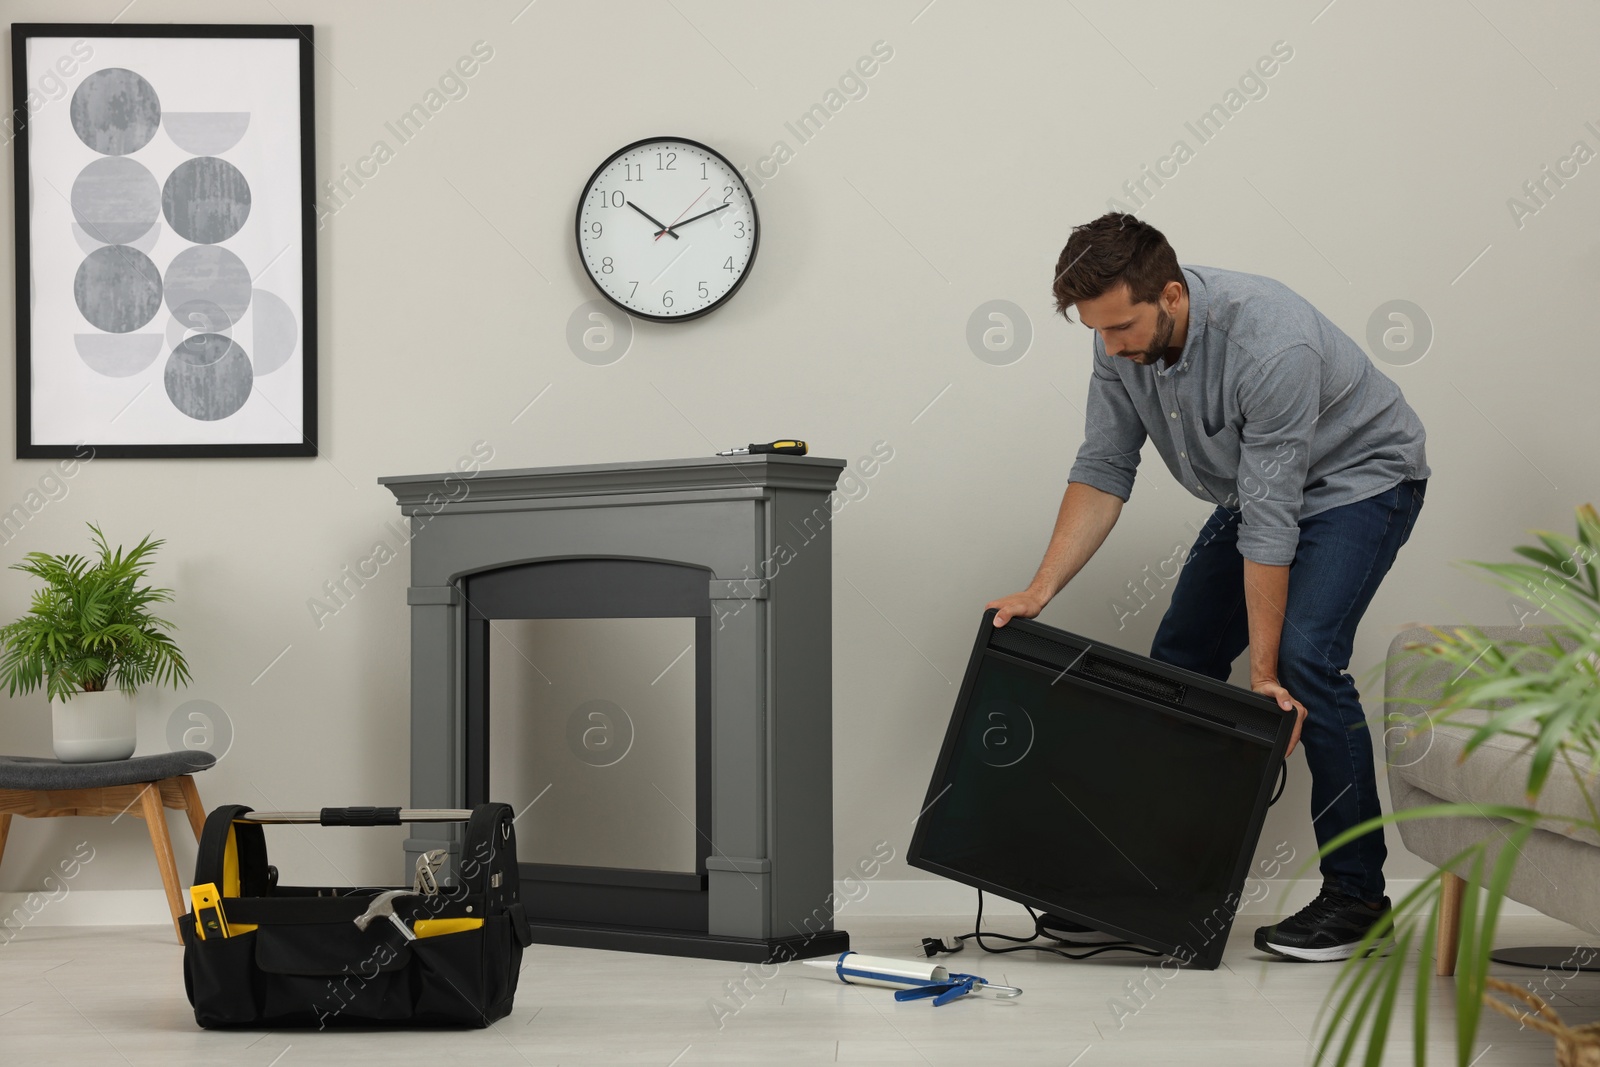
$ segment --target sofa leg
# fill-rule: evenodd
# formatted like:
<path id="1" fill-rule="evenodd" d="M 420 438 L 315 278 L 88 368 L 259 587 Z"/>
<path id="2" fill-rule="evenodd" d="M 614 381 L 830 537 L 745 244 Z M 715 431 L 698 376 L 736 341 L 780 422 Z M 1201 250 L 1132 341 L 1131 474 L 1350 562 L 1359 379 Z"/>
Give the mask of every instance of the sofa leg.
<path id="1" fill-rule="evenodd" d="M 1461 904 L 1466 885 L 1466 881 L 1449 871 L 1441 871 L 1442 889 L 1436 934 L 1436 976 L 1453 976 L 1456 968 L 1457 949 L 1460 930 Z"/>

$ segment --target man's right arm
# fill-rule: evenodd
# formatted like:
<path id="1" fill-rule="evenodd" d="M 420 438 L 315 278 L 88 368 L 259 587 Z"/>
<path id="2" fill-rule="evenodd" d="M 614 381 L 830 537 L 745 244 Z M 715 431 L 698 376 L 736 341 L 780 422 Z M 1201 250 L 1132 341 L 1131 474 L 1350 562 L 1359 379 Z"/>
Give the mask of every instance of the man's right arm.
<path id="1" fill-rule="evenodd" d="M 985 608 L 998 608 L 994 624 L 1001 627 L 1014 616 L 1033 618 L 1076 575 L 1100 547 L 1114 525 L 1133 485 L 1146 432 L 1128 391 L 1098 341 L 1087 399 L 1085 437 L 1072 469 L 1049 546 L 1035 576 L 1026 590 L 990 602 Z"/>
<path id="2" fill-rule="evenodd" d="M 1122 498 L 1081 482 L 1070 482 L 1064 494 L 1050 543 L 1034 578 L 1026 590 L 990 602 L 985 608 L 998 608 L 993 625 L 1002 626 L 1013 617 L 1033 618 L 1082 568 L 1100 547 L 1117 520 L 1124 502 Z"/>

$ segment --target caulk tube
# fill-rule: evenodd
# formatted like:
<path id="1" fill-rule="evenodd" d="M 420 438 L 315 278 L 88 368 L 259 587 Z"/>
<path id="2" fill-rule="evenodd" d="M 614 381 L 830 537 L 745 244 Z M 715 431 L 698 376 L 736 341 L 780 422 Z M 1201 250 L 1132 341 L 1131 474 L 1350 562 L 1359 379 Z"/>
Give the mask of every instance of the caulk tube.
<path id="1" fill-rule="evenodd" d="M 935 985 L 947 985 L 951 981 L 948 970 L 943 966 L 881 957 L 869 956 L 848 950 L 835 960 L 811 959 L 800 961 L 806 965 L 834 972 L 840 980 L 849 984 L 865 985 L 896 989 L 911 989 Z"/>

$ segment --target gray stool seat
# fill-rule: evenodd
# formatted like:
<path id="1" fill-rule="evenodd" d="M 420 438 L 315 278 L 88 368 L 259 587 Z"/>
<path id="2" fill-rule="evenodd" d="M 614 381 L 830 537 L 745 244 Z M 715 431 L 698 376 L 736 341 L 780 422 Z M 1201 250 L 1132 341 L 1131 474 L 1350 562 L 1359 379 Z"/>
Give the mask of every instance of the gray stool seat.
<path id="1" fill-rule="evenodd" d="M 0 755 L 0 858 L 3 854 L 13 817 L 34 818 L 131 815 L 146 822 L 174 925 L 180 941 L 179 919 L 186 912 L 182 883 L 165 818 L 166 808 L 185 812 L 198 843 L 206 817 L 192 774 L 213 767 L 217 758 L 206 752 L 185 750 L 115 761 L 67 763 L 51 758 Z"/>
<path id="2" fill-rule="evenodd" d="M 27 790 L 59 790 L 101 788 L 153 782 L 206 770 L 216 763 L 215 756 L 208 752 L 184 750 L 107 762 L 67 763 L 51 758 L 0 755 L 0 789 Z"/>

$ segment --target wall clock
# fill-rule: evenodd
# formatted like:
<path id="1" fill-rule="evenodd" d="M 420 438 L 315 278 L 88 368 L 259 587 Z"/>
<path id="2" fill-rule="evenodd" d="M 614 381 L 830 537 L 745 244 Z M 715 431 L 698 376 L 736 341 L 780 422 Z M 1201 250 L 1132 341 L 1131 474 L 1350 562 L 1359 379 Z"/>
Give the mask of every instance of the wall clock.
<path id="1" fill-rule="evenodd" d="M 637 141 L 618 150 L 597 168 L 584 188 L 576 213 L 575 233 L 579 254 L 591 279 L 603 295 L 631 315 L 656 321 L 677 323 L 704 315 L 727 301 L 742 285 L 757 254 L 759 225 L 754 199 L 736 167 L 710 147 L 681 137 L 659 137 Z"/>

